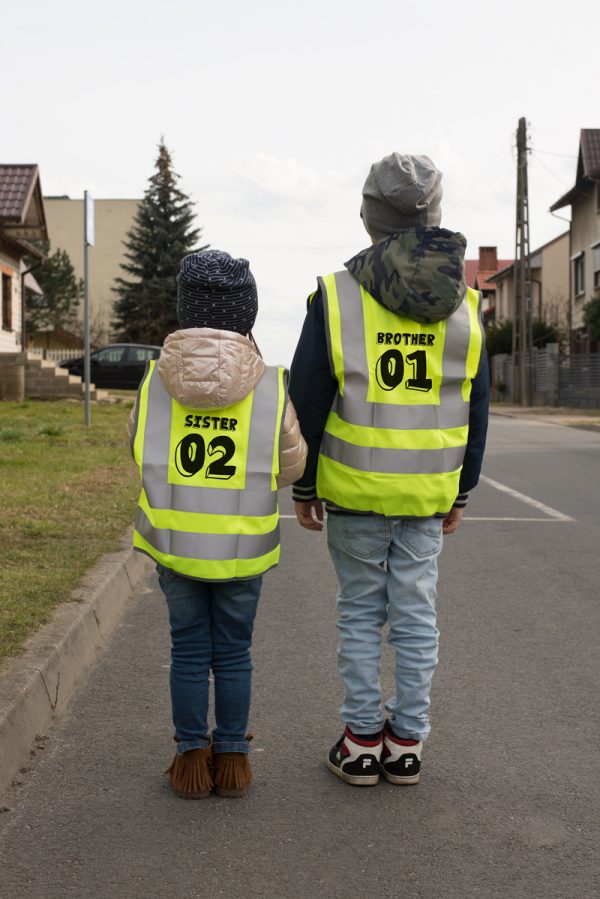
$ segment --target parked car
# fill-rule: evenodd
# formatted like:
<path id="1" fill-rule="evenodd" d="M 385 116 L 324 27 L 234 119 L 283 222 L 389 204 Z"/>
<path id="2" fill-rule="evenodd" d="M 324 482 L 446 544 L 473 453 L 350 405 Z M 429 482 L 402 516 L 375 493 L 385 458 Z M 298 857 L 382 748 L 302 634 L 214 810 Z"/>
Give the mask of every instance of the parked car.
<path id="1" fill-rule="evenodd" d="M 157 346 L 132 344 L 113 344 L 90 353 L 90 378 L 92 383 L 101 388 L 126 388 L 137 389 L 142 378 L 148 361 L 159 358 L 161 348 Z M 58 366 L 68 370 L 70 374 L 77 375 L 83 378 L 84 356 L 62 361 Z"/>

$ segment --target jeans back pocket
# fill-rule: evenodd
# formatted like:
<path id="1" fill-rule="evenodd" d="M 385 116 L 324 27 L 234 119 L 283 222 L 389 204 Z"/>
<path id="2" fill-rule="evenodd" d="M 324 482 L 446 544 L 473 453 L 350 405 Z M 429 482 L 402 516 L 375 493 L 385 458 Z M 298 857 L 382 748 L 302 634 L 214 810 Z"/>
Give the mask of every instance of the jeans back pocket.
<path id="1" fill-rule="evenodd" d="M 402 522 L 401 540 L 410 554 L 417 560 L 434 559 L 442 549 L 443 542 L 442 527 L 442 519 L 431 518 L 423 519 L 407 519 Z"/>
<path id="2" fill-rule="evenodd" d="M 377 516 L 347 516 L 344 525 L 344 545 L 347 552 L 354 557 L 361 559 L 370 559 L 380 555 L 386 551 L 390 542 L 390 529 L 384 518 Z"/>

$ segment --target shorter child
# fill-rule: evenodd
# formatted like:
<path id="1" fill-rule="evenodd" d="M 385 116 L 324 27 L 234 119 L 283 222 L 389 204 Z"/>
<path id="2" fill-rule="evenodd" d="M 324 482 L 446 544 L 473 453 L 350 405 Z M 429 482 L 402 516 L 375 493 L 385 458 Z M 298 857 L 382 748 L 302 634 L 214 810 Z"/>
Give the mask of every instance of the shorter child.
<path id="1" fill-rule="evenodd" d="M 287 370 L 265 365 L 250 334 L 258 312 L 256 286 L 247 261 L 217 250 L 189 254 L 182 261 L 178 280 L 177 313 L 180 329 L 167 336 L 158 363 L 151 363 L 138 392 L 132 425 L 132 450 L 143 481 L 135 525 L 134 547 L 154 558 L 168 606 L 172 642 L 170 684 L 177 753 L 168 771 L 171 786 L 180 797 L 195 799 L 207 797 L 213 789 L 219 796 L 243 796 L 252 780 L 247 729 L 251 697 L 251 641 L 263 574 L 280 560 L 277 488 L 289 485 L 302 476 L 307 452 L 292 405 L 287 396 Z M 209 675 L 213 671 L 215 730 L 208 732 Z"/>

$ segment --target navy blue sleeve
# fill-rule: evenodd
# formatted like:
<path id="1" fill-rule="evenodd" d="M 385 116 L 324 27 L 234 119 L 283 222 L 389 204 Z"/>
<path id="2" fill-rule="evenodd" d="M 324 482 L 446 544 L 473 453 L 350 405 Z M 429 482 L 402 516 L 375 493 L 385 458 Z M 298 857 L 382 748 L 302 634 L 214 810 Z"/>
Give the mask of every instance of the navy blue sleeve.
<path id="1" fill-rule="evenodd" d="M 319 450 L 327 418 L 337 391 L 337 382 L 331 372 L 327 347 L 322 294 L 319 288 L 310 303 L 290 370 L 289 394 L 295 407 L 302 433 L 307 443 L 308 451 L 306 467 L 302 478 L 293 485 L 293 498 L 298 501 L 308 501 L 316 499 L 316 478 Z"/>
<path id="2" fill-rule="evenodd" d="M 488 360 L 487 354 L 484 349 L 477 375 L 473 380 L 470 401 L 468 440 L 459 485 L 459 494 L 466 494 L 477 485 L 479 478 L 482 464 L 486 441 L 488 423 L 490 382 Z"/>

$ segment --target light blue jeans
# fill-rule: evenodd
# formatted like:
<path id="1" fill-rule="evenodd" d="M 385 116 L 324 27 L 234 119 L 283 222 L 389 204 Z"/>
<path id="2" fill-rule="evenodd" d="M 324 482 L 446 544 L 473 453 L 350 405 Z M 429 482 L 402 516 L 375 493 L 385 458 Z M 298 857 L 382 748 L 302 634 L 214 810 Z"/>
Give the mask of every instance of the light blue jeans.
<path id="1" fill-rule="evenodd" d="M 437 661 L 438 639 L 435 604 L 437 576 L 437 559 L 442 547 L 442 519 L 431 518 L 417 519 L 386 518 L 378 515 L 364 516 L 337 513 L 329 515 L 327 521 L 328 543 L 340 586 L 337 598 L 339 644 L 338 649 L 338 669 L 344 685 L 344 697 L 340 712 L 341 719 L 357 735 L 378 732 L 384 725 L 380 679 L 380 669 L 383 627 L 388 624 L 387 640 L 395 652 L 395 695 L 385 703 L 385 709 L 391 713 L 390 726 L 398 738 L 422 740 L 427 738 L 430 728 L 428 715 L 430 687 Z"/>

